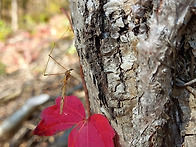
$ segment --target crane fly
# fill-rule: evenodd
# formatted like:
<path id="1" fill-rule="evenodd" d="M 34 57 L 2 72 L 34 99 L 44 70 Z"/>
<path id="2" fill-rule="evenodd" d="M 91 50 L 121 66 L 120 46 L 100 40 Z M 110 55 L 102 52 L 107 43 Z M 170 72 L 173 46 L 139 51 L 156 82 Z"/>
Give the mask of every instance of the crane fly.
<path id="1" fill-rule="evenodd" d="M 66 104 L 65 97 L 66 92 L 67 88 L 67 83 L 68 81 L 71 77 L 71 71 L 74 69 L 70 69 L 68 70 L 62 65 L 53 57 L 52 57 L 51 53 L 52 54 L 54 48 L 55 47 L 53 47 L 49 55 L 48 55 L 49 57 L 47 62 L 46 67 L 44 71 L 44 76 L 57 75 L 63 75 L 64 73 L 64 77 L 61 81 L 63 86 L 62 85 L 61 94 L 61 99 L 60 110 L 60 114 L 62 114 L 64 103 Z M 60 73 L 49 74 L 47 73 L 46 72 L 48 65 L 48 64 L 50 60 L 50 58 L 61 67 L 64 69 L 64 72 Z M 53 46 L 55 46 L 56 43 L 54 43 Z"/>
<path id="2" fill-rule="evenodd" d="M 46 67 L 44 71 L 44 76 L 53 75 L 63 75 L 64 73 L 64 77 L 61 82 L 62 82 L 62 86 L 63 84 L 61 91 L 61 100 L 60 109 L 60 113 L 61 115 L 63 110 L 64 104 L 64 103 L 66 104 L 67 102 L 65 101 L 66 97 L 65 95 L 66 93 L 67 87 L 67 83 L 68 81 L 71 77 L 71 71 L 74 69 L 70 69 L 68 70 L 56 60 L 55 61 L 55 57 L 54 59 L 51 54 L 52 54 L 54 47 L 56 43 L 55 44 L 54 42 L 53 47 L 49 55 L 47 56 L 49 56 Z M 47 74 L 46 71 L 50 58 L 55 62 L 61 67 L 65 70 L 64 71 L 63 73 Z M 71 20 L 67 12 L 66 12 L 62 7 L 61 10 L 66 16 L 68 20 L 71 27 L 71 31 L 73 34 L 73 29 L 72 27 Z M 62 39 L 66 32 L 69 31 L 69 27 L 64 33 L 61 38 Z"/>

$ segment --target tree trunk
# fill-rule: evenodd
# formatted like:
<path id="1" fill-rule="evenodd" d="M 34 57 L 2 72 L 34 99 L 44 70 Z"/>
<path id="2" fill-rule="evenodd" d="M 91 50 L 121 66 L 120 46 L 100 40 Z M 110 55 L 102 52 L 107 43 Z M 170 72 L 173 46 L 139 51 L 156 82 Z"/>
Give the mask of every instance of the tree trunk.
<path id="1" fill-rule="evenodd" d="M 165 146 L 180 146 L 186 142 L 186 125 L 190 122 L 190 118 L 193 119 L 191 124 L 194 129 L 195 125 L 195 112 L 196 100 L 190 98 L 191 94 L 186 90 L 187 86 L 183 83 L 195 78 L 194 57 L 191 51 L 195 45 L 196 36 L 191 29 L 196 29 L 196 20 L 194 14 L 194 0 L 172 0 L 168 1 L 164 0 L 128 0 L 130 1 L 122 0 L 71 0 L 70 5 L 75 37 L 75 43 L 83 70 L 90 101 L 92 113 L 102 113 L 107 117 L 118 135 L 115 139 L 120 141 L 121 146 Z M 192 130 L 187 137 L 193 137 L 196 133 Z M 185 63 L 184 68 L 182 70 L 182 59 Z M 194 102 L 190 107 L 190 99 Z M 191 62 L 189 56 L 193 57 Z M 180 84 L 175 81 L 181 81 Z M 189 46 L 185 49 L 185 45 Z M 187 75 L 183 72 L 187 71 Z M 189 88 L 194 88 L 189 85 Z M 190 63 L 193 65 L 191 68 Z"/>
<path id="2" fill-rule="evenodd" d="M 12 26 L 12 30 L 14 31 L 18 30 L 18 7 L 17 0 L 11 0 L 11 12 Z"/>

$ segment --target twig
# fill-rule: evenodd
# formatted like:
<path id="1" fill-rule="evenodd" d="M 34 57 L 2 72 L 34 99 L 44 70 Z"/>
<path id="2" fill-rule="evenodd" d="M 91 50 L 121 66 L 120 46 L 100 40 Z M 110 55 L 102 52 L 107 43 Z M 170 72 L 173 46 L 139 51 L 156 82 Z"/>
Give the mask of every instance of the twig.
<path id="1" fill-rule="evenodd" d="M 193 95 L 196 99 L 196 90 L 190 86 L 187 86 L 186 89 L 193 94 Z"/>
<path id="2" fill-rule="evenodd" d="M 181 80 L 177 78 L 176 77 L 176 81 L 179 82 L 175 84 L 180 87 L 184 87 L 191 93 L 192 93 L 195 98 L 196 98 L 196 90 L 189 85 L 191 85 L 195 83 L 196 81 L 196 79 L 194 79 L 186 83 Z"/>
<path id="3" fill-rule="evenodd" d="M 15 112 L 12 116 L 5 120 L 4 120 L 0 126 L 0 137 L 7 136 L 5 135 L 10 135 L 10 133 L 14 133 L 11 131 L 14 131 L 31 113 L 32 115 L 33 110 L 34 110 L 39 106 L 48 101 L 50 96 L 46 94 L 42 94 L 28 99 L 21 109 Z"/>
<path id="4" fill-rule="evenodd" d="M 86 105 L 87 111 L 87 117 L 89 118 L 91 116 L 90 107 L 90 103 L 89 99 L 88 92 L 85 81 L 84 80 L 84 76 L 82 67 L 80 64 L 80 72 L 83 86 L 85 94 Z"/>
<path id="5" fill-rule="evenodd" d="M 87 117 L 89 118 L 91 116 L 90 107 L 90 103 L 88 95 L 88 92 L 85 81 L 84 80 L 84 76 L 81 64 L 80 66 L 80 72 L 83 86 L 85 94 L 86 105 L 87 111 Z M 72 31 L 73 31 L 73 27 L 71 21 L 71 20 L 67 12 L 62 8 L 59 9 L 65 14 L 68 19 L 71 26 Z"/>
<path id="6" fill-rule="evenodd" d="M 196 78 L 186 83 L 185 83 L 179 79 L 177 77 L 176 80 L 178 83 L 176 85 L 180 87 L 190 86 L 191 85 L 196 83 Z"/>
<path id="7" fill-rule="evenodd" d="M 62 8 L 59 9 L 65 14 L 69 21 L 72 31 L 73 31 L 73 27 L 71 21 L 71 20 L 67 12 Z"/>

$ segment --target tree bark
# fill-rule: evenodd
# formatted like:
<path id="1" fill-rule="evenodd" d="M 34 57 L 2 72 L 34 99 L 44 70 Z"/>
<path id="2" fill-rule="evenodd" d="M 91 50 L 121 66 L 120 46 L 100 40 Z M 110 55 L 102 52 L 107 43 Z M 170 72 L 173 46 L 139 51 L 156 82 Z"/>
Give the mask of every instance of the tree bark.
<path id="1" fill-rule="evenodd" d="M 72 20 L 75 36 L 75 42 L 87 87 L 91 106 L 91 113 L 103 113 L 109 120 L 118 135 L 121 146 L 180 146 L 186 142 L 186 130 L 185 125 L 193 115 L 196 111 L 187 104 L 187 100 L 190 100 L 190 93 L 186 91 L 187 85 L 180 89 L 176 85 L 176 79 L 180 79 L 186 82 L 194 78 L 194 74 L 190 79 L 179 74 L 181 62 L 179 62 L 185 43 L 189 44 L 188 50 L 191 51 L 190 34 L 192 33 L 192 38 L 196 38 L 193 32 L 187 32 L 189 24 L 194 21 L 194 0 L 172 0 L 168 1 L 164 0 L 132 0 L 128 1 L 124 0 L 71 0 L 70 4 Z M 184 114 L 189 114 L 186 118 Z M 193 137 L 196 132 L 192 132 Z M 195 98 L 192 99 L 195 104 Z M 192 71 L 194 73 L 194 66 Z"/>

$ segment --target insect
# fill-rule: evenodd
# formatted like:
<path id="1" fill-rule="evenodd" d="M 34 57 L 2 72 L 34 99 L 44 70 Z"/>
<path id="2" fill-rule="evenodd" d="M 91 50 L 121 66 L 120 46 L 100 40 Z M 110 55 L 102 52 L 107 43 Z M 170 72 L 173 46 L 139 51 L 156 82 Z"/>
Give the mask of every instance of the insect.
<path id="1" fill-rule="evenodd" d="M 52 58 L 52 53 L 54 49 L 54 47 L 53 47 L 49 55 L 48 55 L 49 57 L 47 62 L 46 67 L 44 71 L 44 76 L 57 75 L 63 75 L 64 73 L 64 78 L 60 81 L 62 82 L 61 97 L 60 112 L 61 115 L 62 113 L 64 104 L 66 104 L 66 100 L 65 102 L 66 96 L 65 96 L 67 88 L 67 83 L 68 81 L 71 77 L 71 71 L 74 69 L 70 69 L 68 70 L 62 65 L 53 57 Z M 50 59 L 50 58 L 61 67 L 64 69 L 64 72 L 60 73 L 49 74 L 47 73 L 46 72 Z M 55 42 L 53 46 L 55 46 L 56 43 Z"/>
<path id="2" fill-rule="evenodd" d="M 74 69 L 70 69 L 68 70 L 56 60 L 54 60 L 56 59 L 52 57 L 52 53 L 54 49 L 54 47 L 56 43 L 55 44 L 54 42 L 53 47 L 49 55 L 48 55 L 49 57 L 47 62 L 46 67 L 44 71 L 44 76 L 53 75 L 63 75 L 64 73 L 64 77 L 61 82 L 62 82 L 62 86 L 63 84 L 61 91 L 61 100 L 60 109 L 60 113 L 61 115 L 63 110 L 64 104 L 66 104 L 66 96 L 65 96 L 67 88 L 67 83 L 68 81 L 71 77 L 71 71 Z M 64 71 L 63 73 L 47 74 L 46 71 L 50 58 L 55 62 L 61 67 L 65 70 Z M 61 10 L 66 16 L 68 20 L 71 27 L 71 30 L 68 28 L 64 33 L 61 38 L 62 39 L 64 35 L 65 35 L 67 31 L 71 31 L 73 34 L 73 29 L 72 27 L 71 20 L 67 12 L 62 8 L 61 9 Z"/>

